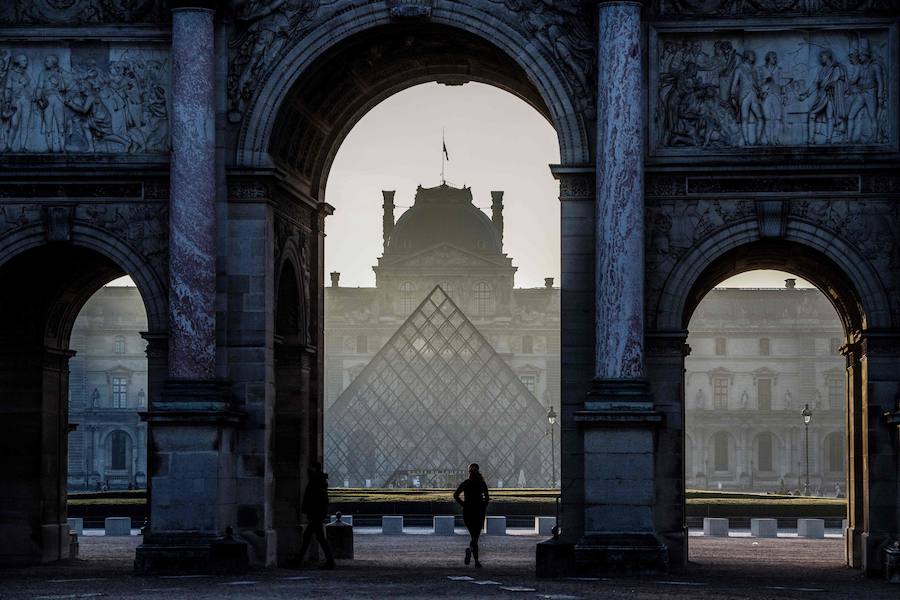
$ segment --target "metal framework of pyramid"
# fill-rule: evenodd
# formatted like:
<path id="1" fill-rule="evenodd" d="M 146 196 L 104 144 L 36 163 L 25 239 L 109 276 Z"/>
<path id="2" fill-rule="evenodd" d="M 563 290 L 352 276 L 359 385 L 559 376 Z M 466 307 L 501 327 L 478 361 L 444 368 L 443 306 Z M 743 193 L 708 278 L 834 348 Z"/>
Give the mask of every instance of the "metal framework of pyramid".
<path id="1" fill-rule="evenodd" d="M 519 486 L 545 486 L 551 481 L 551 440 L 547 436 L 546 410 L 439 285 L 431 292 L 330 408 L 326 417 L 325 459 L 333 484 L 382 487 L 445 487 L 463 479 L 468 462 L 478 462 L 490 485 Z"/>

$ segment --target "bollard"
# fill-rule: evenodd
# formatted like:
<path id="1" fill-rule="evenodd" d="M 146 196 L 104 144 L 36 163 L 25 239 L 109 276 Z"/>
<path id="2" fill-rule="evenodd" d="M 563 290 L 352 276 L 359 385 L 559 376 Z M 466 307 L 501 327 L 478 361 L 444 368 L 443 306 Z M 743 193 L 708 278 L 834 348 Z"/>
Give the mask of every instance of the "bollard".
<path id="1" fill-rule="evenodd" d="M 770 518 L 755 518 L 751 520 L 751 537 L 766 538 L 777 538 L 777 520 Z"/>
<path id="2" fill-rule="evenodd" d="M 385 535 L 403 535 L 403 516 L 382 516 L 382 533 Z"/>
<path id="3" fill-rule="evenodd" d="M 455 517 L 451 515 L 433 516 L 433 533 L 436 535 L 447 536 L 451 536 L 455 534 Z"/>
<path id="4" fill-rule="evenodd" d="M 131 536 L 131 519 L 128 517 L 109 517 L 105 519 L 105 536 Z"/>
<path id="5" fill-rule="evenodd" d="M 729 534 L 729 520 L 726 518 L 704 518 L 703 523 L 703 532 L 704 536 L 715 537 L 727 537 Z"/>
<path id="6" fill-rule="evenodd" d="M 542 536 L 553 536 L 553 528 L 556 523 L 555 517 L 539 516 L 535 518 L 535 533 Z"/>
<path id="7" fill-rule="evenodd" d="M 335 521 L 325 526 L 326 538 L 330 546 L 335 559 L 354 559 L 353 529 L 352 524 L 343 521 L 341 513 L 337 513 Z"/>
<path id="8" fill-rule="evenodd" d="M 487 516 L 486 519 L 485 533 L 488 535 L 506 535 L 506 516 Z"/>
<path id="9" fill-rule="evenodd" d="M 70 531 L 69 534 L 69 545 L 68 556 L 69 560 L 74 560 L 78 558 L 79 552 L 79 547 L 78 534 L 74 532 Z"/>
<path id="10" fill-rule="evenodd" d="M 896 584 L 900 584 L 900 541 L 895 541 L 892 545 L 885 549 L 885 576 L 888 583 Z"/>
<path id="11" fill-rule="evenodd" d="M 73 532 L 79 535 L 83 535 L 83 518 L 67 518 L 67 522 L 70 532 Z"/>
<path id="12" fill-rule="evenodd" d="M 798 537 L 813 539 L 824 539 L 824 519 L 797 519 L 797 527 Z"/>

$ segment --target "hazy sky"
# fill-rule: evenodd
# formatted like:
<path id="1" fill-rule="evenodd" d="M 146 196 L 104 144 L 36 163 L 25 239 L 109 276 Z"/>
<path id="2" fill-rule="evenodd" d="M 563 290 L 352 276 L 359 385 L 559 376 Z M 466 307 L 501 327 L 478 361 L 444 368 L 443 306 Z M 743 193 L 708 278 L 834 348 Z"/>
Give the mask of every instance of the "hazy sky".
<path id="1" fill-rule="evenodd" d="M 542 287 L 544 277 L 559 277 L 559 189 L 547 166 L 559 162 L 559 148 L 555 130 L 537 111 L 513 95 L 487 85 L 472 83 L 461 86 L 419 85 L 397 94 L 372 109 L 353 129 L 338 152 L 327 182 L 326 199 L 337 210 L 326 222 L 326 272 L 340 271 L 342 286 L 374 286 L 375 278 L 371 268 L 382 253 L 382 190 L 396 190 L 396 219 L 413 203 L 416 186 L 432 187 L 441 183 L 441 129 L 446 129 L 446 143 L 450 159 L 446 164 L 445 178 L 450 185 L 472 187 L 475 204 L 490 213 L 490 190 L 504 190 L 505 251 L 518 267 L 515 284 L 519 287 Z"/>

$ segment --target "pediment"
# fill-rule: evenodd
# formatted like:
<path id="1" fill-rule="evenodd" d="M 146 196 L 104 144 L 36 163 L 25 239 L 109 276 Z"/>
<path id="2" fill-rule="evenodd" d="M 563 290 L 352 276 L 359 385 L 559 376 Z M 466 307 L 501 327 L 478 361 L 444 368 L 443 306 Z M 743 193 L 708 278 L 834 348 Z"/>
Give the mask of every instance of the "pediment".
<path id="1" fill-rule="evenodd" d="M 493 267 L 506 266 L 507 258 L 498 256 L 495 260 L 450 244 L 442 243 L 412 254 L 395 258 L 383 257 L 379 259 L 380 267 L 431 267 L 436 266 L 445 267 L 449 266 L 454 267 L 489 266 Z"/>

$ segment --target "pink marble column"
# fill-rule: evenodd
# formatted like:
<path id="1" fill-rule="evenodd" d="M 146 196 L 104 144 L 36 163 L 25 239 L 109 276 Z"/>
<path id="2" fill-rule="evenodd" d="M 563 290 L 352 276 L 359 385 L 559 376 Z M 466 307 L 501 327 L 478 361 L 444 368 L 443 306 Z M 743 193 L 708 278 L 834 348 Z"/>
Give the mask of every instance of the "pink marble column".
<path id="1" fill-rule="evenodd" d="M 169 269 L 170 273 L 168 374 L 170 378 L 207 379 L 214 377 L 215 357 L 215 281 L 216 275 L 215 226 L 215 139 L 213 85 L 214 41 L 213 10 L 181 2 L 172 12 L 172 77 L 170 219 Z"/>
<path id="2" fill-rule="evenodd" d="M 641 3 L 632 1 L 602 1 L 598 3 L 599 23 L 597 150 L 596 269 L 596 376 L 599 380 L 643 378 L 644 248 L 643 155 L 642 51 L 640 19 Z"/>

